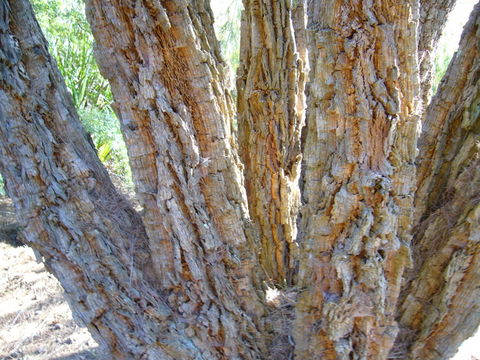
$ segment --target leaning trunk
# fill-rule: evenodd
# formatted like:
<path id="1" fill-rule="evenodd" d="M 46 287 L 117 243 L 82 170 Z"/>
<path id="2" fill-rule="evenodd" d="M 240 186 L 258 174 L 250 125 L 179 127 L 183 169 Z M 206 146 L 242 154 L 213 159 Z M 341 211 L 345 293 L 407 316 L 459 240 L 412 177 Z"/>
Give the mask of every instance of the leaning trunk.
<path id="1" fill-rule="evenodd" d="M 480 155 L 478 143 L 480 120 L 478 106 L 480 102 L 480 84 L 479 80 L 480 64 L 479 56 L 480 32 L 480 5 L 477 5 L 465 27 L 459 49 L 452 60 L 446 75 L 426 112 L 422 135 L 419 142 L 420 148 L 416 200 L 416 223 L 413 242 L 413 268 L 407 272 L 398 310 L 398 318 L 402 330 L 391 353 L 391 358 L 418 359 L 447 359 L 453 355 L 461 343 L 475 332 L 480 322 L 480 292 L 478 286 L 480 282 Z"/>
<path id="2" fill-rule="evenodd" d="M 116 191 L 82 128 L 70 97 L 57 68 L 48 53 L 46 44 L 27 1 L 0 1 L 0 36 L 2 47 L 0 61 L 2 81 L 0 85 L 0 141 L 1 169 L 8 193 L 15 204 L 27 243 L 39 252 L 47 268 L 60 280 L 75 316 L 81 323 L 86 324 L 96 340 L 107 347 L 116 359 L 138 357 L 151 352 L 170 358 L 169 350 L 155 347 L 157 333 L 172 343 L 172 347 L 187 349 L 181 338 L 186 336 L 183 330 L 164 331 L 173 312 L 155 290 L 156 277 L 152 270 L 149 247 L 141 219 L 125 200 Z"/>

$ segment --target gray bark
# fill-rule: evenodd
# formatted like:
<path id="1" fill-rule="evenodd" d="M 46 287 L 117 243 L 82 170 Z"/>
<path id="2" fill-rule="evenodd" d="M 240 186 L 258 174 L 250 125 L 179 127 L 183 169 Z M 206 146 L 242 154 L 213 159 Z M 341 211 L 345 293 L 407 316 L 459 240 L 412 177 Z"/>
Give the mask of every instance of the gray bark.
<path id="1" fill-rule="evenodd" d="M 27 243 L 40 253 L 47 268 L 60 280 L 72 309 L 78 320 L 87 325 L 96 341 L 108 347 L 115 358 L 138 358 L 150 352 L 158 357 L 171 358 L 169 351 L 156 347 L 157 335 L 181 348 L 186 348 L 181 339 L 186 340 L 184 331 L 176 329 L 176 322 L 170 331 L 167 319 L 174 315 L 155 288 L 155 277 L 151 270 L 151 259 L 146 235 L 140 218 L 124 199 L 115 190 L 81 126 L 67 90 L 55 65 L 47 51 L 47 47 L 28 1 L 0 2 L 1 77 L 0 88 L 0 167 L 8 192 L 15 204 L 18 219 L 24 228 L 23 233 Z"/>
<path id="2" fill-rule="evenodd" d="M 418 48 L 419 70 L 421 89 L 421 98 L 425 109 L 430 100 L 432 83 L 434 78 L 433 62 L 437 43 L 447 22 L 448 15 L 457 1 L 455 0 L 421 0 L 419 25 L 418 32 Z"/>
<path id="3" fill-rule="evenodd" d="M 198 182 L 185 184 L 184 199 L 179 189 L 182 179 L 159 176 L 160 180 L 171 184 L 155 190 L 157 206 L 152 216 L 143 181 L 157 181 L 157 175 L 137 174 L 137 187 L 146 207 L 145 230 L 141 219 L 115 191 L 80 125 L 67 91 L 55 66 L 47 52 L 46 44 L 27 1 L 2 1 L 2 45 L 1 122 L 1 170 L 25 230 L 27 241 L 43 255 L 46 265 L 60 281 L 66 291 L 73 310 L 100 343 L 106 345 L 115 359 L 173 359 L 258 358 L 265 350 L 262 344 L 267 338 L 258 335 L 258 325 L 251 319 L 258 315 L 258 302 L 247 277 L 252 264 L 246 263 L 241 251 L 246 242 L 243 228 L 238 224 L 241 213 L 234 208 L 229 212 L 226 204 L 218 205 L 210 212 L 223 214 L 217 221 L 226 228 L 222 238 L 214 220 L 202 221 L 208 205 L 195 203 L 202 196 L 194 191 L 210 181 L 221 186 L 222 172 L 233 172 L 225 152 L 213 159 L 211 165 L 195 164 L 197 168 L 185 170 L 191 181 L 197 177 Z M 177 247 L 169 260 L 174 269 L 163 269 L 168 263 L 157 264 L 160 250 L 168 254 L 169 247 L 161 245 L 165 242 Z M 228 137 L 222 136 L 222 125 L 218 125 L 219 135 L 207 144 L 215 151 L 227 146 Z M 170 149 L 156 159 L 171 161 L 172 171 L 183 162 L 174 163 L 168 156 L 177 156 L 174 140 Z M 227 195 L 233 197 L 231 206 L 240 207 L 235 201 L 235 193 L 225 191 L 214 195 L 224 201 Z M 171 233 L 154 233 L 152 218 Z M 138 171 L 139 159 L 132 155 L 133 168 Z M 179 123 L 175 130 L 181 132 L 188 124 Z M 162 209 L 174 213 L 167 215 L 156 217 Z M 119 94 L 113 86 L 116 99 L 129 94 Z M 138 142 L 136 149 L 152 144 Z M 235 188 L 230 180 L 223 185 Z M 165 136 L 169 135 L 167 129 L 162 129 Z M 127 132 L 127 143 L 132 144 Z"/>

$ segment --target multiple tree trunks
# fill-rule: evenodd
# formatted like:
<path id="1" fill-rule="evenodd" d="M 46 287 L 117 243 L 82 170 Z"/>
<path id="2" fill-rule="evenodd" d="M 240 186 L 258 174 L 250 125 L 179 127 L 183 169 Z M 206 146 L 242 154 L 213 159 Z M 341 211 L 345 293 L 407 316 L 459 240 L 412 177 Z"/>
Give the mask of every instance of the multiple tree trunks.
<path id="1" fill-rule="evenodd" d="M 96 40 L 95 53 L 102 73 L 111 83 L 116 112 L 126 141 L 141 211 L 137 213 L 115 190 L 87 138 L 27 0 L 0 0 L 0 168 L 29 244 L 40 252 L 48 269 L 61 281 L 75 315 L 117 359 L 384 359 L 389 358 L 446 359 L 479 324 L 479 181 L 479 4 L 474 11 L 448 73 L 425 113 L 422 109 L 428 101 L 432 53 L 453 0 L 431 1 L 316 0 L 307 2 L 244 0 L 237 111 L 226 87 L 225 69 L 212 27 L 213 17 L 207 1 L 200 0 L 86 1 L 87 15 Z M 279 297 L 267 304 L 265 285 L 283 287 Z M 423 128 L 417 158 L 417 140 L 421 124 Z"/>
<path id="2" fill-rule="evenodd" d="M 104 1 L 90 0 L 86 3 L 88 17 L 96 42 L 95 50 L 101 72 L 111 83 L 115 110 L 120 120 L 130 159 L 135 187 L 143 208 L 143 220 L 150 242 L 151 254 L 162 292 L 167 292 L 170 306 L 180 309 L 191 337 L 201 339 L 213 351 L 205 358 L 253 358 L 266 351 L 266 338 L 260 335 L 264 308 L 255 286 L 261 283 L 261 273 L 257 273 L 256 236 L 250 223 L 241 169 L 232 135 L 233 110 L 230 95 L 225 87 L 224 67 L 213 31 L 213 16 L 208 5 L 201 1 L 153 1 L 135 2 L 121 1 L 112 5 Z"/>
<path id="3" fill-rule="evenodd" d="M 25 240 L 43 257 L 45 265 L 61 282 L 75 316 L 87 326 L 97 341 L 109 347 L 115 358 L 141 357 L 157 340 L 154 334 L 159 334 L 174 347 L 187 348 L 182 342 L 189 340 L 173 320 L 173 314 L 154 290 L 155 276 L 152 272 L 147 239 L 141 220 L 114 188 L 81 126 L 65 85 L 47 50 L 46 42 L 34 17 L 30 4 L 26 0 L 6 1 L 0 2 L 0 123 L 0 165 L 8 193 L 14 202 Z M 164 358 L 169 358 L 168 351 L 159 348 L 150 352 Z"/>
<path id="4" fill-rule="evenodd" d="M 185 47 L 153 45 L 168 54 L 144 54 L 143 64 L 162 66 L 168 59 L 170 67 L 183 69 L 177 73 L 166 73 L 159 68 L 147 69 L 183 86 L 191 86 L 191 94 L 170 94 L 165 84 L 148 76 L 143 81 L 129 66 L 138 70 L 139 60 L 121 64 L 121 56 L 101 55 L 117 61 L 114 67 L 118 82 L 112 81 L 117 111 L 124 127 L 139 195 L 144 204 L 144 228 L 142 220 L 116 192 L 82 129 L 64 83 L 47 51 L 47 47 L 28 1 L 8 1 L 1 1 L 2 80 L 1 85 L 1 165 L 8 192 L 15 203 L 29 243 L 41 253 L 47 266 L 60 281 L 78 318 L 86 324 L 100 343 L 107 346 L 115 359 L 186 359 L 257 358 L 267 351 L 264 343 L 269 337 L 259 335 L 259 318 L 263 310 L 252 284 L 254 261 L 244 257 L 251 253 L 243 225 L 244 195 L 231 177 L 241 177 L 230 151 L 228 123 L 220 109 L 227 105 L 226 94 L 218 93 L 223 102 L 208 97 L 201 103 L 203 86 L 215 86 L 210 82 L 207 54 L 193 63 L 182 63 L 180 55 L 169 51 L 194 51 Z M 88 4 L 102 20 L 111 19 L 124 30 L 133 27 L 127 23 L 118 24 L 117 15 L 125 21 L 145 19 L 150 10 L 137 7 L 138 17 L 126 17 L 115 8 L 102 4 Z M 140 49 L 149 50 L 140 46 L 129 53 L 125 47 L 117 52 L 134 59 Z M 186 6 L 173 15 L 188 17 L 190 9 Z M 206 111 L 200 118 L 194 118 L 189 111 Z M 117 29 L 111 28 L 116 40 L 124 44 Z M 103 24 L 103 36 L 108 35 L 107 24 Z M 148 91 L 158 91 L 152 101 Z M 203 70 L 203 75 L 188 73 Z M 103 18 L 106 9 L 112 12 Z M 103 51 L 99 40 L 98 53 Z M 169 34 L 176 33 L 172 25 Z M 194 47 L 199 44 L 185 41 Z M 196 9 L 192 14 L 203 14 Z M 182 31 L 193 30 L 182 26 Z M 157 106 L 148 103 L 157 100 Z"/>
<path id="5" fill-rule="evenodd" d="M 399 303 L 398 316 L 403 336 L 399 337 L 392 353 L 404 359 L 447 359 L 452 356 L 461 340 L 473 335 L 480 321 L 479 303 L 480 293 L 480 164 L 479 136 L 480 130 L 479 108 L 480 100 L 480 85 L 479 81 L 480 67 L 479 49 L 480 45 L 480 5 L 477 4 L 465 28 L 459 48 L 452 60 L 446 76 L 426 112 L 420 144 L 419 165 L 417 175 L 418 188 L 415 202 L 416 216 L 416 226 L 412 245 L 414 266 L 407 274 L 406 281 Z"/>

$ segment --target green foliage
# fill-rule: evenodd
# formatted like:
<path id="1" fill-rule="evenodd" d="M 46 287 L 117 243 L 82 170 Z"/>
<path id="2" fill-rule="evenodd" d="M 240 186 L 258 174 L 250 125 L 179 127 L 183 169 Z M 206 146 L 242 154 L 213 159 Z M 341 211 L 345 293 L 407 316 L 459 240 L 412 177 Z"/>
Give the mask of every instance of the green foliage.
<path id="1" fill-rule="evenodd" d="M 83 4 L 78 0 L 63 1 L 57 0 L 33 0 L 33 6 L 40 25 L 49 43 L 49 51 L 56 60 L 59 68 L 72 95 L 75 106 L 79 109 L 89 107 L 104 109 L 111 103 L 112 98 L 107 81 L 100 74 L 93 55 L 93 37 L 83 11 Z"/>
<path id="2" fill-rule="evenodd" d="M 84 14 L 84 6 L 82 0 L 31 0 L 38 21 L 49 44 L 49 52 L 55 59 L 66 83 L 85 128 L 91 135 L 97 150 L 100 160 L 128 187 L 132 187 L 131 173 L 126 148 L 121 133 L 119 123 L 110 107 L 112 99 L 108 81 L 101 76 L 93 55 L 93 36 Z"/>
<path id="3" fill-rule="evenodd" d="M 434 70 L 434 77 L 432 87 L 432 94 L 436 93 L 440 82 L 444 76 L 451 60 L 453 55 L 451 51 L 444 46 L 442 46 L 437 49 L 434 59 L 433 72 Z"/>
<path id="4" fill-rule="evenodd" d="M 241 13 L 243 8 L 241 0 L 232 0 L 225 2 L 225 0 L 213 0 L 211 4 L 215 17 L 215 23 L 214 25 L 217 37 L 220 43 L 222 54 L 225 60 L 230 67 L 231 71 L 235 72 L 239 64 L 240 31 Z"/>
<path id="5" fill-rule="evenodd" d="M 120 129 L 120 125 L 114 114 L 94 108 L 87 108 L 85 109 L 80 109 L 79 114 L 87 132 L 91 134 L 93 140 L 96 147 L 99 158 L 107 167 L 111 171 L 118 176 L 125 186 L 132 188 L 131 171 L 128 161 L 127 151 L 124 143 Z"/>
<path id="6" fill-rule="evenodd" d="M 4 182 L 2 177 L 0 173 L 0 196 L 6 196 L 6 191 L 4 186 Z"/>

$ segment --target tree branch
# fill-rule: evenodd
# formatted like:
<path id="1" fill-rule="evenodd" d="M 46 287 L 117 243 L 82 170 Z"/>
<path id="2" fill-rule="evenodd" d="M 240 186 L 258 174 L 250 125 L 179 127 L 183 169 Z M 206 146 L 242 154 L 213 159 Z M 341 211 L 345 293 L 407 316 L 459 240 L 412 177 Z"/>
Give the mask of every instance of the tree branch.
<path id="1" fill-rule="evenodd" d="M 455 169 L 455 159 L 463 144 L 467 130 L 461 127 L 461 115 L 464 111 L 465 102 L 471 87 L 475 85 L 474 72 L 477 66 L 478 46 L 476 42 L 476 35 L 474 31 L 476 26 L 475 20 L 471 19 L 465 28 L 459 48 L 452 59 L 445 76 L 441 81 L 438 92 L 427 108 L 422 125 L 422 132 L 419 142 L 419 154 L 417 158 L 417 189 L 415 202 L 416 214 L 416 223 L 437 208 L 442 200 L 448 181 L 457 177 L 459 169 Z M 471 16 L 475 16 L 478 11 L 477 6 Z"/>

